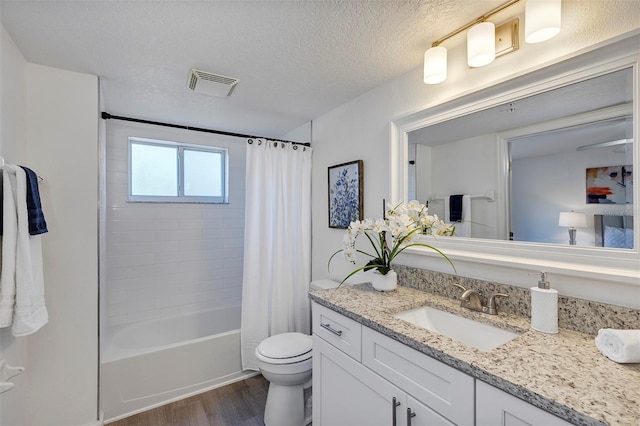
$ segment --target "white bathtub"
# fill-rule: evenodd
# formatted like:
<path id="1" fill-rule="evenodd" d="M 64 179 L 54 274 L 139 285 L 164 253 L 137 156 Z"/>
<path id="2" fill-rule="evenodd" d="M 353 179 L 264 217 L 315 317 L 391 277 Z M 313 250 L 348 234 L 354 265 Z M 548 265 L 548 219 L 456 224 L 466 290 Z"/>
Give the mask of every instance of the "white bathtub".
<path id="1" fill-rule="evenodd" d="M 240 350 L 240 307 L 231 307 L 192 314 L 113 327 L 108 330 L 104 343 L 101 370 L 101 399 L 106 423 L 177 400 L 255 375 L 253 371 L 242 372 Z"/>

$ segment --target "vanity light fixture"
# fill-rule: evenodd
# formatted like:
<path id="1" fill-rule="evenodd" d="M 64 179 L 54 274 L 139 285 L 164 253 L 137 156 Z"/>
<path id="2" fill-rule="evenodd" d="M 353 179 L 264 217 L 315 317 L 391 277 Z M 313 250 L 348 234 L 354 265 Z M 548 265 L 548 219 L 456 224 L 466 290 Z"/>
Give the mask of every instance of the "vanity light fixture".
<path id="1" fill-rule="evenodd" d="M 424 57 L 424 82 L 427 84 L 435 84 L 443 82 L 447 76 L 447 49 L 442 46 L 434 46 L 426 51 Z"/>
<path id="2" fill-rule="evenodd" d="M 511 0 L 461 27 L 432 43 L 432 47 L 425 52 L 424 59 L 424 83 L 429 84 L 439 84 L 447 79 L 447 49 L 440 45 L 448 39 L 468 29 L 467 38 L 467 62 L 470 67 L 480 67 L 490 64 L 495 58 L 519 49 L 519 26 L 517 17 L 496 27 L 493 23 L 487 21 L 490 17 L 522 0 Z M 525 9 L 525 42 L 530 43 L 538 43 L 549 39 L 560 32 L 561 0 L 526 0 Z"/>
<path id="3" fill-rule="evenodd" d="M 561 28 L 561 0 L 527 0 L 525 7 L 525 41 L 528 43 L 537 43 L 545 41 L 553 37 L 559 33 Z"/>
<path id="4" fill-rule="evenodd" d="M 467 33 L 467 62 L 470 67 L 482 67 L 494 61 L 496 52 L 495 33 L 495 25 L 490 22 L 483 22 L 471 27 Z"/>
<path id="5" fill-rule="evenodd" d="M 569 245 L 576 245 L 576 228 L 584 228 L 587 226 L 585 213 L 578 212 L 573 211 L 569 212 L 559 212 L 559 221 L 558 226 L 564 227 L 568 227 L 569 237 Z"/>

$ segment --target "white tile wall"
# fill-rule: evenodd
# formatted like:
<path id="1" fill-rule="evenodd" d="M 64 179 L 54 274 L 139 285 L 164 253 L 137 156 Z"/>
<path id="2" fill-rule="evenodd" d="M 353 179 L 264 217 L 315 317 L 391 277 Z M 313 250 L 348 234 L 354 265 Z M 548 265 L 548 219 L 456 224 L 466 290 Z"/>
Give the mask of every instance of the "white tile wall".
<path id="1" fill-rule="evenodd" d="M 107 201 L 106 223 L 106 317 L 109 325 L 121 324 L 224 306 L 240 304 L 243 260 L 244 224 L 245 140 L 237 138 L 120 122 L 111 119 L 107 124 L 106 169 Z M 127 140 L 131 136 L 224 147 L 229 149 L 229 204 L 215 204 L 127 203 Z"/>

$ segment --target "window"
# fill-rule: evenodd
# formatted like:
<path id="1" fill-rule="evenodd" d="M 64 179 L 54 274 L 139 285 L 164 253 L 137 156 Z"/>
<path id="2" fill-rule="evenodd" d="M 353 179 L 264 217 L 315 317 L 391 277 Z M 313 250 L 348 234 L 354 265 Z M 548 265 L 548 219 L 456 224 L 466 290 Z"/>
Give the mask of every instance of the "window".
<path id="1" fill-rule="evenodd" d="M 129 201 L 146 202 L 189 202 L 224 203 L 228 202 L 227 193 L 227 166 L 228 162 L 227 149 L 138 138 L 129 138 Z"/>

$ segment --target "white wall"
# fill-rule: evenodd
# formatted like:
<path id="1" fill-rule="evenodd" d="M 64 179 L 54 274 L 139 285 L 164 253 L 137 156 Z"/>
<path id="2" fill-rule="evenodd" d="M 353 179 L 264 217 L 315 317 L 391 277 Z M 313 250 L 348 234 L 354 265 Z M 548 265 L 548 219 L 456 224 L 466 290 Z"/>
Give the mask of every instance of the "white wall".
<path id="1" fill-rule="evenodd" d="M 8 163 L 25 163 L 26 157 L 26 130 L 27 126 L 26 95 L 26 70 L 27 64 L 22 54 L 17 48 L 3 26 L 0 26 L 0 153 Z M 11 391 L 0 395 L 0 425 L 18 425 L 25 424 L 26 412 L 25 408 L 26 398 L 28 394 L 28 382 L 33 372 L 29 369 L 24 373 L 11 379 L 15 386 Z M 19 366 L 24 366 L 27 360 L 27 338 L 15 339 L 8 329 L 0 329 L 0 359 L 5 359 L 10 365 Z"/>
<path id="2" fill-rule="evenodd" d="M 241 138 L 109 120 L 107 124 L 106 170 L 107 178 L 106 241 L 106 315 L 109 326 L 224 306 L 239 305 L 241 300 L 244 238 L 245 170 L 246 140 Z M 133 203 L 127 202 L 127 185 L 128 137 L 138 137 L 229 148 L 229 204 Z"/>
<path id="3" fill-rule="evenodd" d="M 41 194 L 49 232 L 42 237 L 46 298 L 50 322 L 29 340 L 28 353 L 30 366 L 36 374 L 30 382 L 27 424 L 86 424 L 97 418 L 98 338 L 98 272 L 97 173 L 98 151 L 98 82 L 96 77 L 28 63 L 27 92 L 28 115 L 27 144 L 28 164 L 46 179 L 41 186 Z M 64 391 L 56 391 L 63 383 Z"/>
<path id="4" fill-rule="evenodd" d="M 305 123 L 297 128 L 280 137 L 280 139 L 296 142 L 307 143 L 311 142 L 312 138 L 312 122 L 310 121 Z"/>
<path id="5" fill-rule="evenodd" d="M 106 237 L 106 211 L 107 207 L 106 198 L 106 120 L 99 120 L 98 141 L 98 150 L 99 154 L 98 169 L 98 192 L 99 196 L 98 205 L 98 224 L 99 256 L 98 260 L 99 278 L 99 336 L 105 336 L 107 327 L 106 290 Z M 99 94 L 99 110 L 104 112 L 104 98 L 100 81 Z M 102 406 L 103 402 L 100 396 L 98 403 L 99 412 L 103 413 L 104 411 Z M 99 383 L 102 383 L 102 369 L 100 369 L 100 376 Z M 101 354 L 101 343 L 99 340 L 99 354 Z"/>
<path id="6" fill-rule="evenodd" d="M 364 217 L 379 217 L 383 198 L 389 197 L 389 156 L 390 122 L 398 117 L 420 110 L 534 70 L 554 60 L 637 28 L 640 22 L 640 9 L 635 1 L 606 2 L 598 0 L 563 1 L 563 27 L 561 33 L 549 41 L 535 45 L 522 44 L 520 50 L 500 58 L 488 66 L 477 69 L 466 68 L 464 43 L 456 47 L 449 44 L 449 79 L 440 85 L 425 85 L 422 80 L 422 69 L 419 67 L 353 100 L 314 120 L 313 133 L 314 158 L 313 181 L 313 263 L 312 278 L 317 279 L 328 276 L 327 260 L 341 245 L 343 231 L 327 228 L 326 168 L 332 165 L 360 159 L 364 160 Z M 580 286 L 569 283 L 561 292 L 597 300 L 609 300 L 606 286 L 582 281 Z M 468 269 L 459 267 L 459 274 L 482 279 L 493 279 L 495 271 L 481 271 L 476 267 Z M 334 261 L 329 275 L 341 279 L 353 265 Z M 524 273 L 514 277 L 510 284 L 529 286 L 528 276 Z M 435 261 L 421 257 L 412 263 L 429 269 Z"/>
<path id="7" fill-rule="evenodd" d="M 0 37 L 0 72 L 2 95 L 0 102 L 1 119 L 0 124 L 0 148 L 4 157 L 9 161 L 22 161 L 26 156 L 26 65 L 26 61 L 2 25 Z"/>
<path id="8" fill-rule="evenodd" d="M 494 134 L 488 134 L 436 146 L 431 148 L 431 161 L 429 166 L 431 186 L 431 196 L 437 195 L 441 197 L 456 194 L 482 195 L 491 190 L 498 192 L 500 171 L 497 162 L 498 158 L 496 138 Z M 483 198 L 473 198 L 471 202 L 471 236 L 479 238 L 498 238 L 498 204 Z M 429 212 L 435 214 L 444 219 L 444 200 L 440 199 L 429 204 Z"/>
<path id="9" fill-rule="evenodd" d="M 431 178 L 420 173 L 424 168 L 416 167 L 416 164 L 419 164 L 417 159 L 418 155 L 418 149 L 422 148 L 421 150 L 429 151 L 431 148 L 426 146 L 418 145 L 408 145 L 408 159 L 409 163 L 408 168 L 408 198 L 411 200 L 421 200 L 423 204 L 427 200 L 430 193 L 430 188 L 427 192 L 423 189 L 429 185 Z"/>
<path id="10" fill-rule="evenodd" d="M 559 212 L 573 210 L 585 213 L 587 218 L 587 227 L 577 229 L 577 245 L 588 246 L 595 246 L 594 214 L 615 215 L 632 215 L 631 205 L 619 204 L 585 204 L 585 170 L 589 168 L 616 165 L 633 164 L 629 154 L 615 152 L 611 149 L 593 149 L 551 156 L 527 158 L 513 161 L 512 185 L 513 207 L 513 224 L 514 240 L 519 241 L 546 242 L 562 244 L 568 244 L 569 237 L 567 228 L 558 227 Z"/>
<path id="11" fill-rule="evenodd" d="M 421 166 L 431 164 L 432 160 L 431 150 L 432 150 L 430 146 L 422 145 L 417 144 L 415 147 L 409 146 L 409 160 L 411 160 L 411 152 L 414 150 L 415 162 L 414 166 L 410 165 L 408 170 L 409 176 L 409 188 L 411 185 L 411 181 L 414 180 L 415 191 L 415 195 L 413 198 L 423 203 L 427 202 L 433 192 L 432 189 L 433 182 L 431 172 L 428 167 L 423 167 Z"/>
<path id="12" fill-rule="evenodd" d="M 11 364 L 25 366 L 25 372 L 14 380 L 16 387 L 0 397 L 0 422 L 4 425 L 84 425 L 94 423 L 97 418 L 98 341 L 97 336 L 97 174 L 97 77 L 26 63 L 2 27 L 2 67 L 12 68 L 12 73 L 2 73 L 2 153 L 8 162 L 28 165 L 47 180 L 40 187 L 43 208 L 50 231 L 42 237 L 46 303 L 49 313 L 49 323 L 33 335 L 15 339 L 2 329 L 0 347 L 2 354 Z"/>

